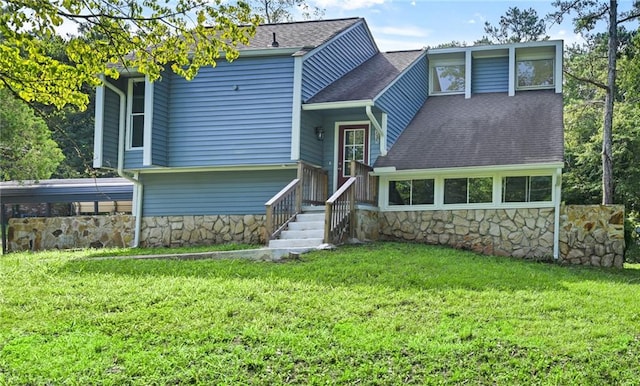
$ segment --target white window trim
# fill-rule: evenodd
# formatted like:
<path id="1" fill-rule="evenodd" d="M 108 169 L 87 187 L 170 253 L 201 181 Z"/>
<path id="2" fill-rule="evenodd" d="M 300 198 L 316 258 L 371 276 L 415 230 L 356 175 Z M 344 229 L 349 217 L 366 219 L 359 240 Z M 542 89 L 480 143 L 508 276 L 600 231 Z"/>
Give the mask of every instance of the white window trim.
<path id="1" fill-rule="evenodd" d="M 429 82 L 429 96 L 453 95 L 457 95 L 466 94 L 467 84 L 471 79 L 467 79 L 467 75 L 466 56 L 465 58 L 444 60 L 431 60 L 429 63 L 429 72 L 428 76 Z M 457 91 L 433 91 L 433 74 L 434 68 L 440 66 L 463 66 L 465 75 L 465 86 L 463 90 Z"/>
<path id="2" fill-rule="evenodd" d="M 132 87 L 134 83 L 145 82 L 145 78 L 143 77 L 128 78 L 127 89 L 127 111 L 126 115 L 127 119 L 126 124 L 126 151 L 142 151 L 146 144 L 146 138 L 143 138 L 143 146 L 139 147 L 132 147 L 132 119 L 131 119 L 133 99 L 133 87 Z M 148 92 L 145 85 L 145 112 L 144 110 L 145 126 L 146 126 L 147 117 L 148 113 L 146 109 L 146 101 Z"/>
<path id="3" fill-rule="evenodd" d="M 554 54 L 550 53 L 540 54 L 542 53 L 525 53 L 521 54 L 516 54 L 515 58 L 514 69 L 515 91 L 526 90 L 533 90 L 552 89 L 556 89 L 557 78 L 556 69 L 556 61 L 554 57 Z M 551 68 L 552 78 L 552 84 L 548 85 L 518 86 L 518 62 L 523 61 L 535 61 L 538 60 L 551 60 L 554 66 Z"/>
<path id="4" fill-rule="evenodd" d="M 559 197 L 559 189 L 553 189 L 560 179 L 561 169 L 549 169 L 523 170 L 499 171 L 490 173 L 484 172 L 451 173 L 443 174 L 423 173 L 417 172 L 399 175 L 380 175 L 379 194 L 379 202 L 381 211 L 417 211 L 440 210 L 487 209 L 546 208 L 554 208 Z M 502 202 L 502 177 L 526 176 L 530 177 L 541 176 L 552 176 L 552 194 L 551 201 L 519 202 Z M 482 178 L 485 177 L 493 177 L 493 187 L 492 202 L 486 203 L 444 204 L 444 180 L 454 178 Z M 434 205 L 389 205 L 389 181 L 405 181 L 415 179 L 434 179 Z"/>

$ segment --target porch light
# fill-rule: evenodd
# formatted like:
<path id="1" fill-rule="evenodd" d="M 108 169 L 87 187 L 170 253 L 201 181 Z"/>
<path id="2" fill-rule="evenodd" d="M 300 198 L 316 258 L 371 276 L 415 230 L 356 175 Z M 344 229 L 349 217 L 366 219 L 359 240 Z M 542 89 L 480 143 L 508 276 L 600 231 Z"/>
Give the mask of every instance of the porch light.
<path id="1" fill-rule="evenodd" d="M 322 141 L 324 140 L 325 132 L 323 128 L 321 127 L 315 127 L 315 134 L 318 141 Z"/>

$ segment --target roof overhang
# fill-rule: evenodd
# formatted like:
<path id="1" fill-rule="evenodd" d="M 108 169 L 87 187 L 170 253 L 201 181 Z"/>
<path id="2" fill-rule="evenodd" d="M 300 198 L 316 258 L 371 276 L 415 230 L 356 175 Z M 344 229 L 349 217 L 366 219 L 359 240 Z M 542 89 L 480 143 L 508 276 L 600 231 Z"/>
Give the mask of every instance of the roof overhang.
<path id="1" fill-rule="evenodd" d="M 396 176 L 421 174 L 440 175 L 461 174 L 465 173 L 472 174 L 496 172 L 543 169 L 554 169 L 563 168 L 564 164 L 563 162 L 551 162 L 547 163 L 521 164 L 481 166 L 475 166 L 444 168 L 422 169 L 416 169 L 398 170 L 394 167 L 382 167 L 374 168 L 372 175 L 377 176 L 393 175 Z"/>
<path id="2" fill-rule="evenodd" d="M 336 109 L 359 108 L 374 107 L 374 100 L 356 100 L 354 101 L 346 101 L 326 102 L 306 104 L 302 104 L 302 109 L 306 111 L 312 111 L 325 110 Z"/>

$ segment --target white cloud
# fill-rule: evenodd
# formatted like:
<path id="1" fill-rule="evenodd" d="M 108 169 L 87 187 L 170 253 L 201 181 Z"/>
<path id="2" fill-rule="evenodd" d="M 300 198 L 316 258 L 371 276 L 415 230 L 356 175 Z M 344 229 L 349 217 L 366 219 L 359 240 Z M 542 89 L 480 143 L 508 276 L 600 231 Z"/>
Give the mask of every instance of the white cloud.
<path id="1" fill-rule="evenodd" d="M 429 30 L 414 26 L 405 26 L 403 27 L 372 27 L 372 33 L 377 34 L 408 37 L 423 38 L 431 35 Z"/>
<path id="2" fill-rule="evenodd" d="M 474 24 L 477 22 L 473 19 L 471 19 L 466 23 L 470 24 Z"/>
<path id="3" fill-rule="evenodd" d="M 392 51 L 420 49 L 425 48 L 426 43 L 420 40 L 404 39 L 394 39 L 380 38 L 376 38 L 375 40 L 381 52 Z"/>
<path id="4" fill-rule="evenodd" d="M 321 8 L 336 8 L 342 10 L 353 10 L 365 8 L 369 8 L 376 5 L 380 5 L 384 4 L 388 0 L 350 0 L 346 1 L 342 0 L 315 0 L 316 5 Z"/>

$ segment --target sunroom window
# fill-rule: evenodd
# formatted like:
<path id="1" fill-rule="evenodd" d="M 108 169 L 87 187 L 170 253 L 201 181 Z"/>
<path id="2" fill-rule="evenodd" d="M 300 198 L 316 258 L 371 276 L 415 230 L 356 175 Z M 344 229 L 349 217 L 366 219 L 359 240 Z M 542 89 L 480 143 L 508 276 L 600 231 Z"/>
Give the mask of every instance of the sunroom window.
<path id="1" fill-rule="evenodd" d="M 459 204 L 482 203 L 491 203 L 492 201 L 493 182 L 491 177 L 484 177 L 480 178 L 453 178 L 444 180 L 444 204 Z"/>
<path id="2" fill-rule="evenodd" d="M 433 65 L 431 72 L 431 91 L 436 94 L 443 93 L 460 93 L 465 91 L 465 64 L 444 64 L 442 65 Z"/>
<path id="3" fill-rule="evenodd" d="M 535 60 L 519 60 L 516 62 L 517 80 L 517 89 L 538 88 L 550 88 L 554 86 L 554 59 L 537 59 Z"/>
<path id="4" fill-rule="evenodd" d="M 389 205 L 434 205 L 434 179 L 417 179 L 413 180 L 389 181 Z"/>
<path id="5" fill-rule="evenodd" d="M 503 188 L 502 193 L 502 202 L 537 202 L 552 201 L 552 176 L 515 176 L 513 177 L 504 177 L 502 183 Z"/>
<path id="6" fill-rule="evenodd" d="M 128 116 L 129 148 L 141 148 L 144 144 L 144 140 L 145 90 L 145 78 L 137 78 L 129 80 L 129 103 L 128 108 L 129 112 Z"/>

